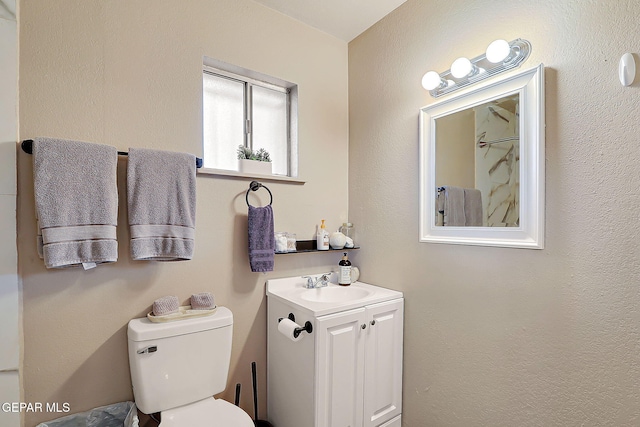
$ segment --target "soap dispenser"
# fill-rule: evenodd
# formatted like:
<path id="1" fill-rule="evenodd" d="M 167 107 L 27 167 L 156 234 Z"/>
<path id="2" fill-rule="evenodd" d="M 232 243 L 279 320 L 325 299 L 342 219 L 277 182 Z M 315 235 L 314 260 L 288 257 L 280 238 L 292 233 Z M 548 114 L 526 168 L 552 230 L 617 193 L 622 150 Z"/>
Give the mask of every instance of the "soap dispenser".
<path id="1" fill-rule="evenodd" d="M 339 263 L 338 284 L 343 286 L 347 286 L 351 284 L 351 263 L 348 259 L 347 253 L 345 251 L 344 255 Z"/>
<path id="2" fill-rule="evenodd" d="M 317 250 L 329 250 L 329 234 L 325 227 L 325 220 L 323 219 L 321 223 L 320 227 L 317 231 Z"/>

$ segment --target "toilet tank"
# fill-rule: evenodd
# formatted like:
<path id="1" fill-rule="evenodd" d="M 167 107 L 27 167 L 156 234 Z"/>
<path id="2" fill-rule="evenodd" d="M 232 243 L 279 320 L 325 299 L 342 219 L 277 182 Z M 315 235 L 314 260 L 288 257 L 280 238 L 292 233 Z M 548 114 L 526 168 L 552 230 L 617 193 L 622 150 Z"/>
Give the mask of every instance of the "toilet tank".
<path id="1" fill-rule="evenodd" d="M 154 323 L 145 318 L 130 320 L 128 327 L 128 346 L 131 377 L 136 406 L 143 412 L 149 414 L 162 411 L 198 401 L 223 391 L 226 387 L 231 354 L 233 317 L 231 311 L 224 307 L 218 307 L 213 315 L 161 323 Z"/>

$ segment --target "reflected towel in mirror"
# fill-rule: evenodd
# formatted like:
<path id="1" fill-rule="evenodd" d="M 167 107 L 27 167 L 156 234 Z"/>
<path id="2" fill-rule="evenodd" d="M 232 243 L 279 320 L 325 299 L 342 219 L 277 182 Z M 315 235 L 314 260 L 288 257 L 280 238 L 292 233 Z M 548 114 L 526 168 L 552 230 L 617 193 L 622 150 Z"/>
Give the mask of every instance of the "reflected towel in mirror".
<path id="1" fill-rule="evenodd" d="M 439 213 L 443 218 L 442 222 L 436 225 L 453 226 L 482 226 L 483 221 L 482 216 L 482 198 L 480 190 L 469 188 L 464 188 L 453 186 L 443 186 L 438 189 L 436 205 Z"/>
<path id="2" fill-rule="evenodd" d="M 460 187 L 450 186 L 444 186 L 438 194 L 438 201 L 439 211 L 444 215 L 443 226 L 465 226 L 464 197 L 464 189 Z"/>
<path id="3" fill-rule="evenodd" d="M 465 226 L 483 226 L 482 196 L 481 191 L 477 189 L 472 189 L 464 188 L 464 204 Z"/>

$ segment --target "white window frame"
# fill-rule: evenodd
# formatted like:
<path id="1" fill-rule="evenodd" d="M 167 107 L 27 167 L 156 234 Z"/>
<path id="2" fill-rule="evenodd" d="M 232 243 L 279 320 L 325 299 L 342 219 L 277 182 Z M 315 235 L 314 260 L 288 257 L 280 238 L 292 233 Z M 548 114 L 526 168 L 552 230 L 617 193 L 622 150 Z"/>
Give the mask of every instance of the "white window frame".
<path id="1" fill-rule="evenodd" d="M 253 138 L 251 118 L 252 88 L 258 86 L 287 94 L 287 122 L 288 132 L 286 144 L 287 148 L 287 175 L 273 175 L 273 180 L 280 180 L 300 182 L 297 178 L 298 172 L 297 99 L 297 85 L 286 81 L 209 58 L 205 57 L 203 63 L 203 79 L 205 74 L 221 77 L 236 81 L 245 85 L 244 114 L 243 120 L 245 124 L 244 141 L 245 146 L 253 148 Z M 249 175 L 234 170 L 205 168 L 198 169 L 199 173 L 244 177 Z M 204 134 L 203 136 L 202 146 L 204 152 Z"/>

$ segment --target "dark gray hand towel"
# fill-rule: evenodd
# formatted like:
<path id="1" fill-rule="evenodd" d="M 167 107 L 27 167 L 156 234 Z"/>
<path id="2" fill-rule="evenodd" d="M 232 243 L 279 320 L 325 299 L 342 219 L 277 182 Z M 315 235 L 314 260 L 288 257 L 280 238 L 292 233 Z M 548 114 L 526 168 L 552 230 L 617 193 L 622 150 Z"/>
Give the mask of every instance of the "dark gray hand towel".
<path id="1" fill-rule="evenodd" d="M 252 272 L 264 272 L 273 271 L 274 264 L 275 242 L 274 232 L 273 211 L 271 205 L 261 207 L 257 207 L 249 206 L 248 215 L 248 235 L 249 259 Z"/>
<path id="2" fill-rule="evenodd" d="M 118 199 L 116 180 L 117 148 L 106 145 L 50 138 L 36 138 L 33 143 L 34 187 L 39 236 L 39 250 L 47 268 L 76 267 L 92 268 L 99 264 L 117 261 L 117 245 L 116 234 Z"/>
<path id="3" fill-rule="evenodd" d="M 196 204 L 196 157 L 190 154 L 138 148 L 130 148 L 127 172 L 128 213 L 131 237 L 131 257 L 135 260 L 148 260 L 167 261 L 188 260 L 192 259 L 194 248 Z"/>

